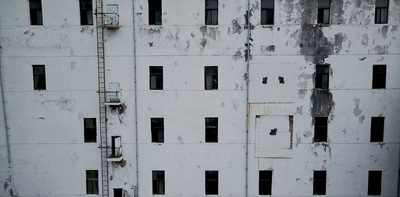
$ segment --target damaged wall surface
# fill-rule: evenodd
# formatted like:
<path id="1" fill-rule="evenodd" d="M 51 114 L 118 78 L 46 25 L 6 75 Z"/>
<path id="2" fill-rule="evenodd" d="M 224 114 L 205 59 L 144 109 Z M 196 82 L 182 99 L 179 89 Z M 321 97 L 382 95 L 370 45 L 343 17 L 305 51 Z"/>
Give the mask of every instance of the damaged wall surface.
<path id="1" fill-rule="evenodd" d="M 86 196 L 86 170 L 99 170 L 99 196 L 103 196 L 102 189 L 99 107 L 98 28 L 103 28 L 106 90 L 111 90 L 110 83 L 118 84 L 118 105 L 113 103 L 106 107 L 107 152 L 111 154 L 112 138 L 120 135 L 123 159 L 117 162 L 109 162 L 107 177 L 109 196 L 114 196 L 113 188 L 122 189 L 127 196 L 153 197 L 152 170 L 165 171 L 165 196 L 205 196 L 205 170 L 215 170 L 219 172 L 218 196 L 259 196 L 259 170 L 272 170 L 272 196 L 313 196 L 313 171 L 327 170 L 326 196 L 368 196 L 368 170 L 382 170 L 381 196 L 397 196 L 398 188 L 400 107 L 400 44 L 399 40 L 400 4 L 399 0 L 389 0 L 388 24 L 374 24 L 376 0 L 338 0 L 331 3 L 329 24 L 317 24 L 318 2 L 305 0 L 274 0 L 274 25 L 261 25 L 262 0 L 249 0 L 250 8 L 245 0 L 218 0 L 218 25 L 205 25 L 205 0 L 162 0 L 161 25 L 149 25 L 149 0 L 120 1 L 103 0 L 103 10 L 96 10 L 96 1 L 92 2 L 93 12 L 105 12 L 108 5 L 118 6 L 118 28 L 112 29 L 97 26 L 94 15 L 94 25 L 80 25 L 79 1 L 42 0 L 43 25 L 30 25 L 29 0 L 0 0 L 0 61 L 5 109 L 0 106 L 0 183 L 0 196 Z M 46 65 L 46 90 L 33 90 L 32 65 Z M 383 142 L 370 142 L 371 117 L 385 117 Z M 208 143 L 205 138 L 205 118 L 218 117 L 218 143 Z M 386 65 L 386 80 L 384 89 L 372 89 L 373 65 Z M 84 118 L 96 118 L 97 134 L 95 143 L 84 143 Z M 205 90 L 205 66 L 218 66 L 218 89 Z M 327 117 L 327 142 L 315 142 L 315 117 Z M 163 142 L 152 143 L 151 118 L 164 118 Z M 150 66 L 162 66 L 162 90 L 150 90 Z M 327 75 L 328 89 L 316 89 L 317 65 L 330 65 Z M 11 154 L 11 164 L 7 163 L 8 150 Z M 9 135 L 9 149 L 6 142 L 7 131 Z M 249 153 L 246 159 L 246 145 Z"/>

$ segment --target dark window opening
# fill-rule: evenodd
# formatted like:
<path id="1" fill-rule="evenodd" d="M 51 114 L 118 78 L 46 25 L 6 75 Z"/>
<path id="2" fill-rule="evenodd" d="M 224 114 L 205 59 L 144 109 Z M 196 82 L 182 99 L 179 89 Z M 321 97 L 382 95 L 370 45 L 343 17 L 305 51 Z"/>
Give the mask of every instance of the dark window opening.
<path id="1" fill-rule="evenodd" d="M 165 172 L 163 171 L 152 171 L 152 184 L 153 194 L 165 194 Z"/>
<path id="2" fill-rule="evenodd" d="M 208 143 L 217 143 L 218 141 L 218 118 L 205 118 L 205 141 Z"/>
<path id="3" fill-rule="evenodd" d="M 218 88 L 218 67 L 216 66 L 205 66 L 205 90 L 217 90 Z"/>
<path id="4" fill-rule="evenodd" d="M 316 69 L 315 84 L 315 88 L 322 89 L 329 89 L 329 65 L 316 65 Z"/>
<path id="5" fill-rule="evenodd" d="M 162 90 L 163 88 L 163 67 L 161 66 L 150 66 L 150 90 Z"/>
<path id="6" fill-rule="evenodd" d="M 218 25 L 218 0 L 205 0 L 205 17 L 206 25 Z"/>
<path id="7" fill-rule="evenodd" d="M 371 120 L 371 133 L 370 142 L 383 142 L 384 132 L 384 122 L 385 118 L 383 117 L 372 117 Z"/>
<path id="8" fill-rule="evenodd" d="M 218 171 L 206 171 L 205 174 L 205 194 L 208 195 L 218 195 Z"/>
<path id="9" fill-rule="evenodd" d="M 314 142 L 327 142 L 327 132 L 328 128 L 327 126 L 328 118 L 326 117 L 315 117 L 314 135 Z"/>
<path id="10" fill-rule="evenodd" d="M 113 189 L 114 191 L 114 197 L 122 197 L 122 192 L 123 192 L 122 188 L 115 188 Z"/>
<path id="11" fill-rule="evenodd" d="M 388 0 L 376 0 L 375 17 L 375 24 L 387 24 L 388 22 L 388 7 L 389 3 Z"/>
<path id="12" fill-rule="evenodd" d="M 96 122 L 96 118 L 84 118 L 84 142 L 87 143 L 93 143 L 97 141 L 97 133 Z"/>
<path id="13" fill-rule="evenodd" d="M 33 78 L 34 90 L 46 90 L 46 80 L 45 69 L 45 65 L 33 65 Z"/>
<path id="14" fill-rule="evenodd" d="M 98 170 L 86 170 L 86 189 L 87 194 L 99 194 L 98 179 Z"/>
<path id="15" fill-rule="evenodd" d="M 368 195 L 381 195 L 381 185 L 382 175 L 382 171 L 369 171 L 368 182 Z"/>
<path id="16" fill-rule="evenodd" d="M 162 23 L 162 19 L 161 21 L 162 15 L 162 4 L 161 0 L 150 0 L 148 1 L 149 5 L 149 24 L 152 25 L 161 25 Z"/>
<path id="17" fill-rule="evenodd" d="M 151 134 L 152 142 L 155 143 L 163 143 L 164 141 L 164 118 L 151 118 Z"/>
<path id="18" fill-rule="evenodd" d="M 271 195 L 272 193 L 272 171 L 259 171 L 259 195 Z"/>
<path id="19" fill-rule="evenodd" d="M 318 21 L 316 21 L 320 24 L 329 24 L 330 22 L 330 0 L 319 0 L 318 3 Z"/>
<path id="20" fill-rule="evenodd" d="M 326 171 L 314 171 L 313 186 L 313 195 L 326 195 Z"/>
<path id="21" fill-rule="evenodd" d="M 386 87 L 386 65 L 373 65 L 373 79 L 372 88 L 375 89 L 385 89 Z"/>
<path id="22" fill-rule="evenodd" d="M 79 0 L 80 8 L 80 15 L 81 25 L 93 25 L 93 13 L 92 0 Z"/>
<path id="23" fill-rule="evenodd" d="M 29 0 L 30 13 L 30 17 L 31 25 L 43 25 L 42 11 L 42 7 L 41 0 Z"/>
<path id="24" fill-rule="evenodd" d="M 111 155 L 111 157 L 118 157 L 122 155 L 122 152 L 121 147 L 122 149 L 121 140 L 121 136 L 113 136 L 110 138 L 112 138 Z"/>
<path id="25" fill-rule="evenodd" d="M 262 0 L 261 5 L 261 24 L 264 25 L 270 25 L 274 24 L 274 0 Z"/>

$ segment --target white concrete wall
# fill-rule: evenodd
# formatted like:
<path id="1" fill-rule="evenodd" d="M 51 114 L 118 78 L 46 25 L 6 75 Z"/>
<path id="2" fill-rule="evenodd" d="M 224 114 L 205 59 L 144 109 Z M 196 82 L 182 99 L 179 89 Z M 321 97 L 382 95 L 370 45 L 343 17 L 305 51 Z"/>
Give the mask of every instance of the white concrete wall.
<path id="1" fill-rule="evenodd" d="M 374 1 L 336 0 L 332 7 L 331 24 L 323 27 L 308 25 L 316 23 L 316 4 L 311 1 L 275 1 L 275 24 L 271 26 L 260 26 L 260 0 L 251 0 L 252 46 L 251 50 L 249 94 L 249 196 L 258 196 L 258 170 L 273 170 L 273 196 L 312 196 L 313 170 L 327 170 L 327 196 L 367 196 L 368 170 L 383 170 L 382 185 L 382 196 L 396 196 L 399 164 L 399 101 L 400 45 L 397 34 L 400 23 L 399 1 L 390 0 L 389 24 L 374 24 Z M 162 26 L 148 25 L 148 0 L 122 1 L 104 0 L 104 4 L 119 4 L 120 28 L 116 30 L 104 29 L 105 42 L 106 82 L 119 82 L 121 90 L 121 100 L 126 107 L 123 113 L 108 110 L 107 121 L 109 143 L 112 136 L 121 136 L 124 162 L 109 165 L 109 190 L 112 197 L 112 188 L 123 188 L 132 197 L 136 183 L 135 92 L 137 97 L 139 164 L 139 194 L 144 197 L 153 196 L 151 170 L 165 170 L 166 196 L 204 196 L 205 170 L 219 170 L 219 196 L 245 196 L 246 122 L 247 107 L 245 74 L 247 64 L 245 55 L 247 32 L 245 21 L 247 2 L 242 0 L 219 0 L 219 22 L 217 26 L 205 26 L 204 0 L 164 0 L 162 7 Z M 43 0 L 43 26 L 30 26 L 28 1 L 22 0 L 12 1 L 0 0 L 0 25 L 1 63 L 4 79 L 4 89 L 11 145 L 13 193 L 19 196 L 85 196 L 85 170 L 93 169 L 100 170 L 99 132 L 97 143 L 89 144 L 83 142 L 83 117 L 98 117 L 96 26 L 80 26 L 78 1 Z M 286 116 L 293 115 L 292 150 L 273 157 L 267 154 L 257 154 L 256 116 Z M 323 60 L 331 66 L 329 89 L 333 99 L 330 105 L 327 144 L 313 143 L 313 97 L 315 62 Z M 385 144 L 369 143 L 371 116 L 385 115 Z M 387 81 L 385 90 L 371 90 L 373 64 L 387 64 Z M 47 90 L 33 91 L 32 64 L 45 64 Z M 151 143 L 150 121 L 151 117 L 164 117 L 164 144 Z M 205 143 L 205 117 L 219 117 L 218 143 Z M 149 66 L 163 66 L 164 90 L 149 90 Z M 204 66 L 218 66 L 218 90 L 204 90 Z M 0 180 L 2 184 L 8 177 L 7 164 L 0 164 Z M 318 54 L 310 43 L 327 50 L 326 58 Z M 0 157 L 6 159 L 4 141 L 0 143 Z M 136 59 L 134 59 L 133 32 L 136 36 Z M 278 76 L 284 77 L 285 84 L 278 83 Z M 268 77 L 268 84 L 262 84 L 262 77 Z M 8 196 L 8 191 L 0 191 L 0 196 Z M 133 73 L 136 60 L 137 74 Z M 133 88 L 136 76 L 137 89 Z M 136 10 L 133 14 L 132 1 Z"/>

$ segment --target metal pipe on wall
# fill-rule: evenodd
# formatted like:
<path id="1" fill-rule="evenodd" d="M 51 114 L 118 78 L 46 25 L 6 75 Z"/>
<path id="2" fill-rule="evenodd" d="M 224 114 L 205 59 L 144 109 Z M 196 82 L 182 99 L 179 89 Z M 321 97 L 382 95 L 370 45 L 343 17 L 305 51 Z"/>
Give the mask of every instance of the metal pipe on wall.
<path id="1" fill-rule="evenodd" d="M 249 142 L 249 114 L 250 110 L 249 97 L 249 83 L 250 77 L 249 79 L 250 53 L 250 48 L 251 30 L 250 15 L 251 17 L 250 11 L 251 13 L 250 6 L 250 0 L 247 0 L 247 27 L 247 46 L 246 48 L 247 52 L 246 56 L 247 61 L 246 68 L 246 85 L 247 89 L 246 94 L 246 103 L 247 107 L 246 118 L 246 154 L 245 179 L 245 196 L 247 197 L 248 195 L 248 168 Z"/>

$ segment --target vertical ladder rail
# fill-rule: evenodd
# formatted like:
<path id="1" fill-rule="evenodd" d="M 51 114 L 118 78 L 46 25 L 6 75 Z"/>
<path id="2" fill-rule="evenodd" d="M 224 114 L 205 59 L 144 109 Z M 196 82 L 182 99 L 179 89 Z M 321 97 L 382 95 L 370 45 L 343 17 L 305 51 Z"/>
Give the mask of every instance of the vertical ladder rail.
<path id="1" fill-rule="evenodd" d="M 101 196 L 105 197 L 109 196 L 108 168 L 107 155 L 108 146 L 107 142 L 106 107 L 105 103 L 106 101 L 106 96 L 105 73 L 105 68 L 104 45 L 104 40 L 103 17 L 102 11 L 103 13 L 103 6 L 102 0 L 96 0 L 96 16 L 97 40 L 98 71 L 99 105 L 100 132 L 100 139 L 101 145 L 100 143 L 101 153 L 101 179 L 102 191 Z"/>

